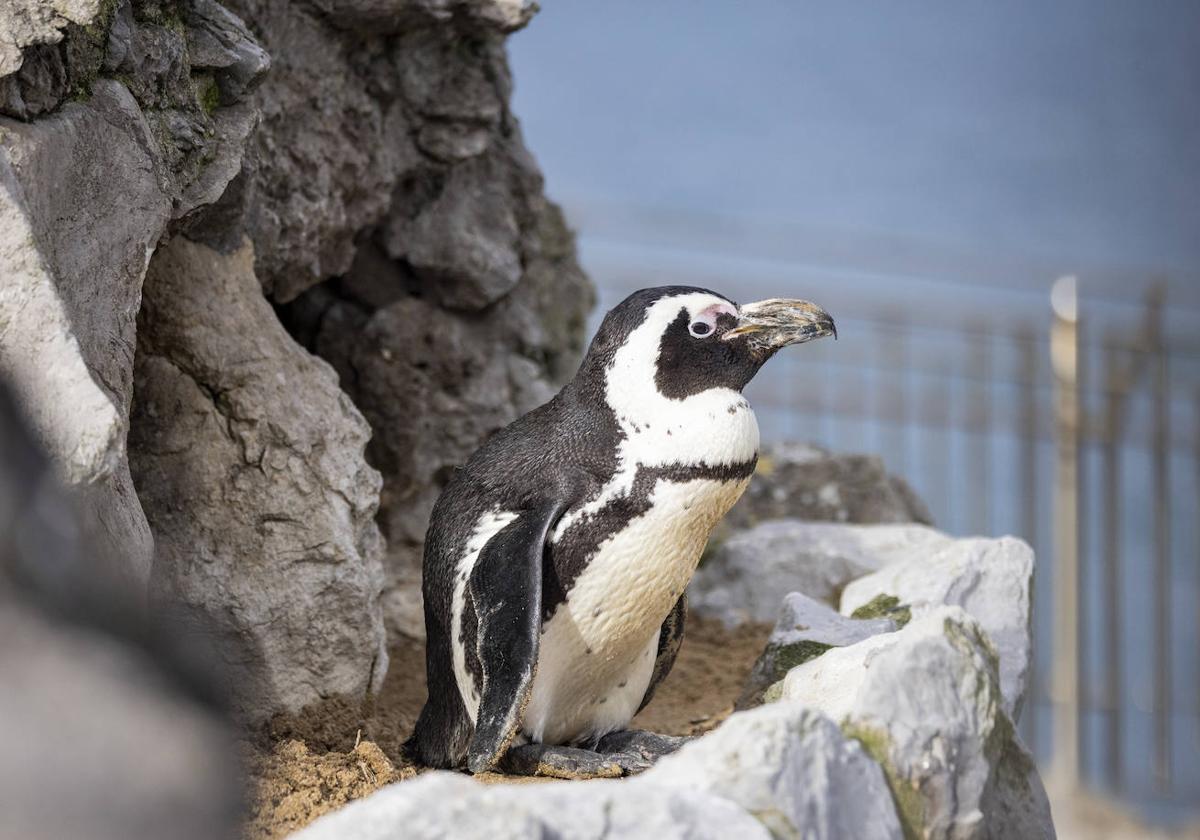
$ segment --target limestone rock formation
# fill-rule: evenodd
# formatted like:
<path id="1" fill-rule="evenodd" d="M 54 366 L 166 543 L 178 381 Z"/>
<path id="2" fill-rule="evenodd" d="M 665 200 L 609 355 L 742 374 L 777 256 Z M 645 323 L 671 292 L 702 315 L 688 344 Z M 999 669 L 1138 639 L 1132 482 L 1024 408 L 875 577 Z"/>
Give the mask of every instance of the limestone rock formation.
<path id="1" fill-rule="evenodd" d="M 928 555 L 952 541 L 945 535 L 921 525 L 885 525 L 851 526 L 785 519 L 765 522 L 746 531 L 739 531 L 707 553 L 689 587 L 690 607 L 700 613 L 717 616 L 730 624 L 747 621 L 772 622 L 777 616 L 780 594 L 795 591 L 835 606 L 841 591 L 850 581 L 893 562 Z"/>
<path id="2" fill-rule="evenodd" d="M 351 836 L 359 840 L 389 840 L 397 835 L 397 826 L 403 826 L 404 837 L 416 840 L 439 840 L 449 835 L 466 840 L 523 840 L 530 837 L 567 837 L 591 840 L 723 840 L 731 837 L 764 840 L 772 836 L 757 819 L 729 801 L 713 794 L 644 784 L 641 780 L 535 785 L 483 785 L 467 776 L 435 771 L 408 782 L 392 785 L 321 818 L 294 835 L 295 840 L 340 840 Z"/>
<path id="3" fill-rule="evenodd" d="M 765 521 L 784 518 L 864 524 L 911 522 L 930 525 L 933 517 L 924 503 L 902 478 L 889 474 L 880 458 L 866 455 L 836 454 L 817 446 L 795 443 L 775 443 L 763 447 L 754 479 L 743 496 L 726 517 L 725 524 L 729 529 L 744 529 Z"/>
<path id="4" fill-rule="evenodd" d="M 847 585 L 841 596 L 841 613 L 850 615 L 882 594 L 894 597 L 909 608 L 914 619 L 943 605 L 959 605 L 977 620 L 998 652 L 1000 685 L 1006 712 L 1015 720 L 1019 715 L 1026 689 L 1032 652 L 1030 634 L 1032 578 L 1034 566 L 1033 551 L 1023 540 L 1007 537 L 998 539 L 957 539 L 931 551 L 917 551 Z"/>
<path id="5" fill-rule="evenodd" d="M 843 838 L 901 838 L 901 829 L 881 771 L 856 741 L 845 737 L 831 720 L 801 705 L 780 703 L 735 715 L 711 734 L 685 746 L 677 753 L 664 759 L 637 782 L 708 792 L 732 801 L 757 818 L 776 838 L 805 837 L 813 840 Z"/>
<path id="6" fill-rule="evenodd" d="M 826 605 L 799 592 L 793 592 L 785 596 L 775 626 L 763 652 L 755 663 L 736 705 L 738 709 L 753 707 L 762 701 L 764 692 L 784 678 L 791 669 L 822 654 L 831 648 L 854 644 L 872 636 L 895 631 L 898 623 L 889 618 L 860 619 L 844 617 Z"/>
<path id="7" fill-rule="evenodd" d="M 382 541 L 374 521 L 380 478 L 362 457 L 370 431 L 326 364 L 293 344 L 260 292 L 249 244 L 228 256 L 178 237 L 156 252 L 146 279 L 136 358 L 137 389 L 130 438 L 134 479 L 157 541 L 154 587 L 207 616 L 216 626 L 232 675 L 238 709 L 247 719 L 260 720 L 281 709 L 295 710 L 333 694 L 362 697 L 379 684 L 386 669 L 386 649 L 380 606 Z"/>
<path id="8" fill-rule="evenodd" d="M 852 646 L 836 648 L 791 670 L 783 682 L 779 702 L 804 704 L 842 722 L 843 731 L 862 742 L 885 771 L 906 836 L 937 838 L 1011 837 L 1046 838 L 1055 836 L 1048 802 L 1033 761 L 1017 739 L 1001 695 L 997 654 L 978 622 L 959 607 L 939 607 L 894 633 L 878 635 Z"/>
<path id="9" fill-rule="evenodd" d="M 143 585 L 149 575 L 153 551 L 150 532 L 130 481 L 125 450 L 141 284 L 151 254 L 170 226 L 219 196 L 240 166 L 242 146 L 254 124 L 254 113 L 242 99 L 270 64 L 246 29 L 213 0 L 198 0 L 169 21 L 136 16 L 129 2 L 106 5 L 87 14 L 50 14 L 51 3 L 23 4 L 29 14 L 66 26 L 66 38 L 35 38 L 16 67 L 0 68 L 0 274 L 6 277 L 0 296 L 0 370 L 10 381 L 64 477 L 80 489 L 90 511 L 84 526 L 133 581 Z"/>

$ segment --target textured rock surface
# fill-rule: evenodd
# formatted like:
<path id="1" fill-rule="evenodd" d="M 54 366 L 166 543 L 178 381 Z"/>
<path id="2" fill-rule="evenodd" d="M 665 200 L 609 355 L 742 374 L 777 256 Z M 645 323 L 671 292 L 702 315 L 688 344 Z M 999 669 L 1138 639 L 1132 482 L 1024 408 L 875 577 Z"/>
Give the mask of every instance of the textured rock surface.
<path id="1" fill-rule="evenodd" d="M 732 529 L 744 529 L 768 520 L 786 518 L 866 524 L 911 522 L 933 524 L 927 507 L 904 480 L 887 472 L 881 459 L 875 456 L 835 454 L 816 446 L 794 443 L 778 443 L 764 446 L 754 478 L 746 492 L 726 517 L 725 524 Z"/>
<path id="2" fill-rule="evenodd" d="M 855 740 L 845 738 L 833 721 L 798 704 L 780 703 L 733 715 L 714 732 L 683 747 L 679 752 L 666 758 L 635 782 L 639 785 L 659 785 L 712 793 L 736 803 L 754 816 L 778 838 L 900 838 L 902 832 L 881 770 Z"/>
<path id="3" fill-rule="evenodd" d="M 957 606 L 931 610 L 896 633 L 875 636 L 857 644 L 830 651 L 792 670 L 783 682 L 780 702 L 804 704 L 842 722 L 843 731 L 859 740 L 884 769 L 907 836 L 938 838 L 981 837 L 1054 837 L 1048 802 L 1032 759 L 1018 741 L 1001 697 L 997 655 L 977 621 Z"/>
<path id="4" fill-rule="evenodd" d="M 485 786 L 462 775 L 438 772 L 383 789 L 317 821 L 293 836 L 298 840 L 388 840 L 395 837 L 400 826 L 406 838 L 433 840 L 451 835 L 466 840 L 520 840 L 531 837 L 567 837 L 588 840 L 607 838 L 643 838 L 647 840 L 680 840 L 696 838 L 767 838 L 771 835 L 757 819 L 724 798 L 709 793 L 645 784 L 644 780 Z"/>
<path id="5" fill-rule="evenodd" d="M 691 608 L 703 614 L 719 616 L 729 624 L 750 621 L 768 622 L 776 620 L 781 594 L 796 591 L 835 606 L 842 588 L 850 581 L 891 563 L 921 556 L 932 556 L 935 551 L 953 541 L 935 530 L 919 525 L 848 526 L 786 519 L 766 522 L 735 535 L 707 553 L 688 590 Z"/>
<path id="6" fill-rule="evenodd" d="M 101 0 L 54 0 L 50 3 L 43 0 L 8 0 L 0 9 L 0 77 L 17 71 L 22 63 L 22 49 L 33 44 L 56 44 L 62 37 L 62 30 L 68 23 L 81 24 L 89 23 L 98 13 Z"/>
<path id="7" fill-rule="evenodd" d="M 854 644 L 872 636 L 897 630 L 897 623 L 888 618 L 860 619 L 844 617 L 826 605 L 800 593 L 794 592 L 785 596 L 775 626 L 764 650 L 751 671 L 743 691 L 736 704 L 739 709 L 757 705 L 767 689 L 784 678 L 791 669 L 822 654 L 831 648 Z"/>
<path id="8" fill-rule="evenodd" d="M 1027 544 L 1016 538 L 1007 537 L 999 539 L 969 539 L 955 540 L 931 552 L 924 550 L 917 551 L 847 585 L 841 597 L 841 612 L 849 615 L 881 594 L 896 596 L 917 617 L 943 605 L 961 606 L 977 620 L 999 653 L 1000 685 L 1006 712 L 1014 721 L 1018 718 L 1026 689 L 1031 655 L 1031 597 L 1034 562 L 1033 552 Z"/>
<path id="9" fill-rule="evenodd" d="M 249 245 L 228 256 L 178 237 L 156 253 L 146 280 L 136 363 L 138 383 L 130 439 L 135 482 L 155 534 L 158 552 L 154 584 L 210 619 L 216 626 L 233 678 L 239 712 L 253 721 L 281 709 L 296 709 L 334 693 L 360 697 L 379 683 L 387 665 L 380 605 L 382 543 L 374 521 L 380 477 L 362 458 L 370 429 L 338 385 L 333 370 L 292 343 L 259 291 Z"/>
<path id="10" fill-rule="evenodd" d="M 133 384 L 135 324 L 147 262 L 169 225 L 218 197 L 240 166 L 242 144 L 254 125 L 254 112 L 240 100 L 269 64 L 244 27 L 212 0 L 196 0 L 185 15 L 157 23 L 137 16 L 129 3 L 110 4 L 85 16 L 63 14 L 86 27 L 67 26 L 67 40 L 38 39 L 19 68 L 0 69 L 0 273 L 14 280 L 0 289 L 0 371 L 13 382 L 23 406 L 66 479 L 81 488 L 88 512 L 84 527 L 141 585 L 149 577 L 153 548 L 150 532 L 130 481 L 124 446 Z M 47 14 L 52 4 L 40 3 L 37 14 Z M 200 98 L 211 89 L 212 102 Z M 97 77 L 102 72 L 121 79 Z"/>

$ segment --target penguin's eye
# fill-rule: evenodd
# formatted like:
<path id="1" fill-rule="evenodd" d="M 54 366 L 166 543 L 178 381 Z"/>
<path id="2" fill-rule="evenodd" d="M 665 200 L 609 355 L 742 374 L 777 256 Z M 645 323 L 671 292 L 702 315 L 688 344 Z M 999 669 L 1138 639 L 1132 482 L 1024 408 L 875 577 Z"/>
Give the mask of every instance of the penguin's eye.
<path id="1" fill-rule="evenodd" d="M 690 334 L 698 339 L 710 334 L 713 330 L 713 325 L 705 321 L 695 321 L 690 324 L 689 329 Z"/>

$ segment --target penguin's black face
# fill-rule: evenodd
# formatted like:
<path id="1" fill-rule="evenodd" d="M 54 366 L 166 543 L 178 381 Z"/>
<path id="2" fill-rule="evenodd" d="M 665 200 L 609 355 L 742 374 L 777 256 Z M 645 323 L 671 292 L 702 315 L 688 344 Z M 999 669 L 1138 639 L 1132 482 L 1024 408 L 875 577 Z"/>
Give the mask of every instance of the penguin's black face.
<path id="1" fill-rule="evenodd" d="M 664 287 L 638 291 L 614 308 L 606 317 L 591 346 L 583 368 L 601 372 L 621 389 L 651 387 L 662 397 L 679 401 L 718 387 L 740 391 L 772 355 L 785 346 L 837 334 L 831 316 L 807 301 L 775 299 L 740 306 L 710 290 L 688 287 Z"/>

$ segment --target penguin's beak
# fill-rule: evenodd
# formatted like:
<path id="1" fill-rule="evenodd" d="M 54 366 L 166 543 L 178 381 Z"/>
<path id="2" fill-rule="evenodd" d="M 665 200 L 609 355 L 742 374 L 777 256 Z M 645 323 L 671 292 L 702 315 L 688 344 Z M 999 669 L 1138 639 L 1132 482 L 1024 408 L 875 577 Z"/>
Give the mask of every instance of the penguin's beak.
<path id="1" fill-rule="evenodd" d="M 744 305 L 739 308 L 739 317 L 737 325 L 722 336 L 725 341 L 743 335 L 756 351 L 772 353 L 785 346 L 802 343 L 832 335 L 836 340 L 837 332 L 833 319 L 825 310 L 811 302 L 793 299 L 769 299 Z"/>

